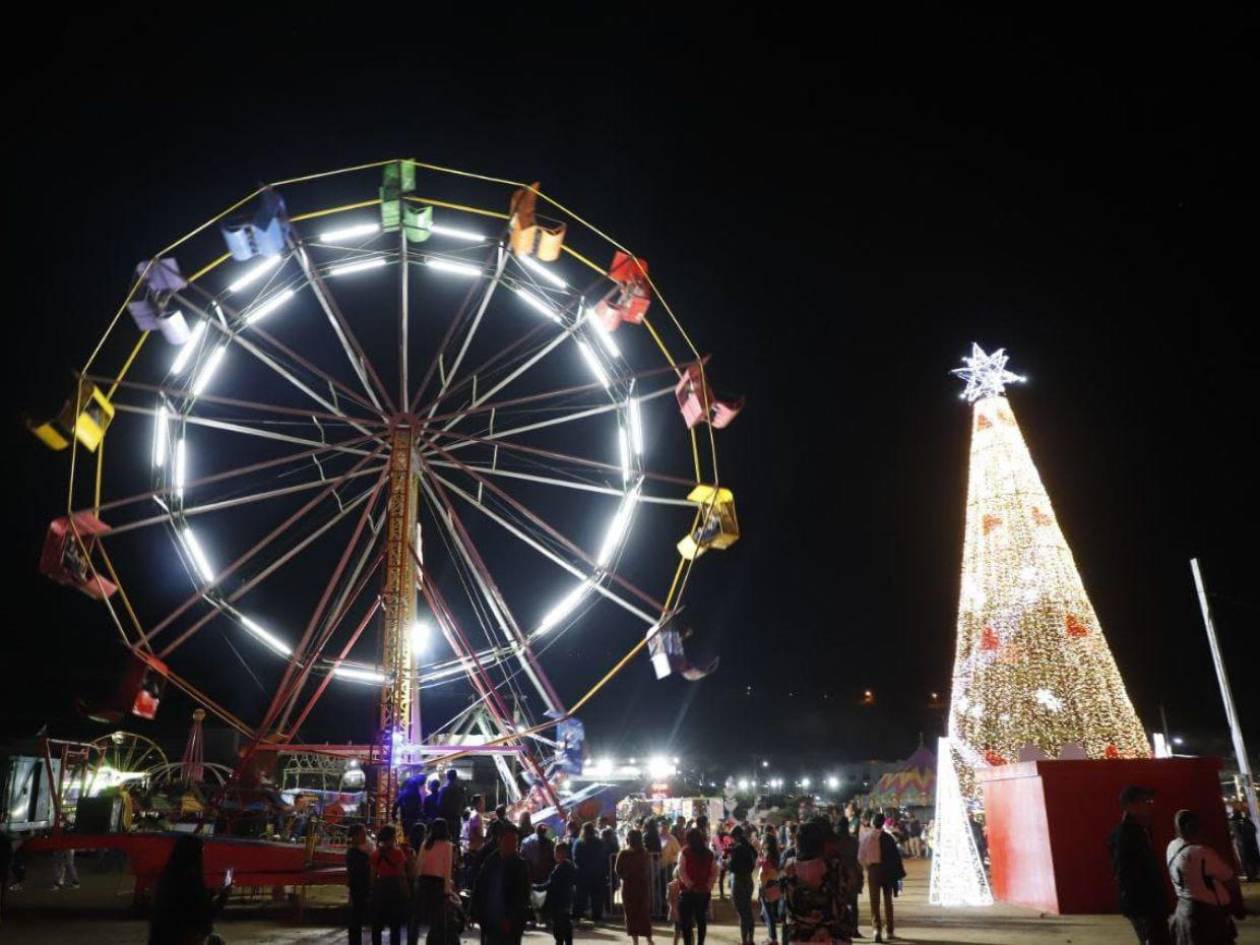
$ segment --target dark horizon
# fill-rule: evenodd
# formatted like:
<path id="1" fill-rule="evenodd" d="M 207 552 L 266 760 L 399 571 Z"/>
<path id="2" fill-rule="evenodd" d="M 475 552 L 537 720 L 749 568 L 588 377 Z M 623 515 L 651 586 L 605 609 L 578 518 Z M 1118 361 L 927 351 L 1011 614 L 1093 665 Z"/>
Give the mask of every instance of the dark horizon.
<path id="1" fill-rule="evenodd" d="M 943 724 L 928 695 L 950 691 L 970 416 L 951 371 L 974 342 L 1008 349 L 1013 370 L 1030 376 L 1009 397 L 1141 720 L 1156 731 L 1163 705 L 1172 731 L 1215 745 L 1226 727 L 1187 561 L 1200 557 L 1246 734 L 1260 735 L 1260 704 L 1247 673 L 1257 662 L 1255 568 L 1258 340 L 1247 231 L 1256 201 L 1243 123 L 1255 78 L 1242 21 L 1030 26 L 1011 19 L 940 15 L 911 33 L 877 23 L 771 24 L 745 14 L 726 19 L 721 36 L 676 24 L 652 31 L 640 68 L 619 72 L 608 40 L 627 35 L 628 15 L 566 24 L 528 54 L 470 24 L 447 23 L 468 44 L 364 52 L 372 34 L 268 14 L 252 28 L 277 43 L 244 42 L 227 23 L 200 28 L 167 76 L 141 55 L 165 36 L 159 20 L 110 14 L 44 24 L 48 42 L 7 64 L 6 101 L 13 128 L 6 179 L 17 369 L 8 429 L 19 490 L 11 500 L 10 627 L 3 663 L 22 668 L 0 699 L 0 735 L 20 735 L 72 717 L 72 698 L 117 647 L 100 608 L 35 573 L 42 532 L 65 506 L 65 456 L 47 451 L 22 427 L 21 414 L 54 408 L 124 295 L 133 265 L 263 181 L 400 156 L 533 181 L 651 261 L 653 275 L 710 362 L 718 387 L 747 395 L 748 408 L 719 438 L 725 484 L 734 489 L 744 536 L 731 550 L 708 554 L 689 610 L 704 646 L 722 656 L 718 672 L 699 683 L 657 682 L 641 657 L 582 714 L 598 753 L 629 754 L 652 742 L 668 753 L 709 752 L 736 758 L 822 750 L 843 758 L 903 758 Z M 580 693 L 635 642 L 634 633 L 590 634 L 553 666 Z M 176 701 L 146 730 L 182 733 L 188 707 Z M 206 675 L 232 688 L 240 671 L 213 668 Z M 866 688 L 878 695 L 874 708 L 857 705 Z"/>

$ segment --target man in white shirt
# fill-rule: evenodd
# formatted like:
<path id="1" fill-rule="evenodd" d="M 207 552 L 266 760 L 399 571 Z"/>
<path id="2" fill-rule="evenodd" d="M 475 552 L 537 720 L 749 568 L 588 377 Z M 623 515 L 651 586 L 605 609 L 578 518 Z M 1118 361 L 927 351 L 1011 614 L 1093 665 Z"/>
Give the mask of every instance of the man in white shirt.
<path id="1" fill-rule="evenodd" d="M 1229 913 L 1234 897 L 1229 884 L 1234 880 L 1234 871 L 1215 850 L 1201 843 L 1201 827 L 1197 812 L 1182 809 L 1175 817 L 1178 838 L 1170 842 L 1166 855 L 1171 881 L 1177 897 L 1177 907 L 1172 920 L 1173 939 L 1177 941 L 1210 942 L 1233 941 L 1235 933 Z"/>
<path id="2" fill-rule="evenodd" d="M 884 819 L 882 814 L 877 814 L 872 818 L 871 826 L 863 825 L 859 830 L 858 863 L 866 871 L 871 919 L 875 929 L 875 942 L 882 942 L 881 903 L 880 899 L 884 886 L 881 876 L 881 840 Z M 886 896 L 891 912 L 891 896 Z"/>

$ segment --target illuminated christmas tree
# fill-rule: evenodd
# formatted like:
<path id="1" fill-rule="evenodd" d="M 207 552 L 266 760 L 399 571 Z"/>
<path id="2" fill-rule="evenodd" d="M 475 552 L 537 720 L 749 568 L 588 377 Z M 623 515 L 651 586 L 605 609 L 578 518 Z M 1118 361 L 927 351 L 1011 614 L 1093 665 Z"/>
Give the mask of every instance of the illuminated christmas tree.
<path id="1" fill-rule="evenodd" d="M 973 772 L 979 767 L 1010 763 L 1024 756 L 1059 757 L 1065 746 L 1090 758 L 1148 757 L 1150 753 L 1142 725 L 1138 719 L 1004 391 L 1006 384 L 1024 379 L 1005 370 L 1007 358 L 1001 349 L 989 355 L 975 344 L 964 368 L 954 371 L 968 382 L 963 396 L 974 405 L 961 589 L 949 725 L 963 796 L 979 796 Z"/>

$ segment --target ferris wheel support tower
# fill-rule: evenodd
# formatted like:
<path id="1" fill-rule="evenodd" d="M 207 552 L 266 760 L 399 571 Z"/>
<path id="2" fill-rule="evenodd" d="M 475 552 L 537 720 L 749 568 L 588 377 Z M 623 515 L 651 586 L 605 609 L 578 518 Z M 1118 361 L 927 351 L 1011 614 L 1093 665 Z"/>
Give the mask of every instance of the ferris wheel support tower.
<path id="1" fill-rule="evenodd" d="M 416 589 L 423 578 L 418 563 L 420 556 L 418 529 L 418 477 L 413 449 L 415 436 L 410 417 L 404 415 L 396 423 L 391 435 L 386 524 L 386 566 L 382 596 L 384 615 L 382 638 L 382 665 L 388 677 L 380 692 L 379 771 L 373 805 L 379 822 L 386 822 L 398 785 L 398 747 L 419 744 L 421 736 L 418 690 L 419 678 L 412 651 L 412 630 L 416 615 Z"/>

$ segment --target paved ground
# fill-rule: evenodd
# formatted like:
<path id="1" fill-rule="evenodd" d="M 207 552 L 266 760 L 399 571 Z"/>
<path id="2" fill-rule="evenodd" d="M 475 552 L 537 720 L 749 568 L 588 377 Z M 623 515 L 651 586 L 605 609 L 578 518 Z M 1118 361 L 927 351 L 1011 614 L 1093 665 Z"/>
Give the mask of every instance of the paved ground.
<path id="1" fill-rule="evenodd" d="M 118 872 L 98 872 L 87 857 L 81 857 L 79 870 L 84 885 L 78 890 L 50 892 L 51 864 L 41 858 L 32 863 L 25 890 L 9 894 L 7 912 L 0 924 L 0 943 L 28 945 L 120 945 L 146 942 L 146 923 L 126 916 L 131 894 L 130 878 Z M 1013 907 L 997 906 L 987 909 L 943 909 L 927 905 L 927 868 L 924 862 L 911 862 L 904 895 L 896 901 L 898 941 L 944 945 L 1127 945 L 1134 940 L 1128 924 L 1119 916 L 1055 917 Z M 299 924 L 292 903 L 261 900 L 233 903 L 218 929 L 230 945 L 262 945 L 266 943 L 329 945 L 346 941 L 335 904 L 343 900 L 341 890 L 322 890 L 313 895 Z M 718 923 L 711 927 L 709 939 L 716 945 L 736 945 L 739 936 L 728 904 L 717 904 Z M 624 943 L 629 941 L 616 924 L 601 928 L 580 930 L 575 938 L 590 942 Z M 1260 945 L 1260 914 L 1240 924 L 1239 945 Z M 1260 913 L 1260 883 L 1245 886 L 1252 912 Z M 527 933 L 525 945 L 551 945 L 549 934 Z M 672 932 L 662 927 L 656 941 L 671 944 Z M 863 931 L 870 932 L 863 905 Z M 464 941 L 476 943 L 475 934 L 468 934 Z"/>

